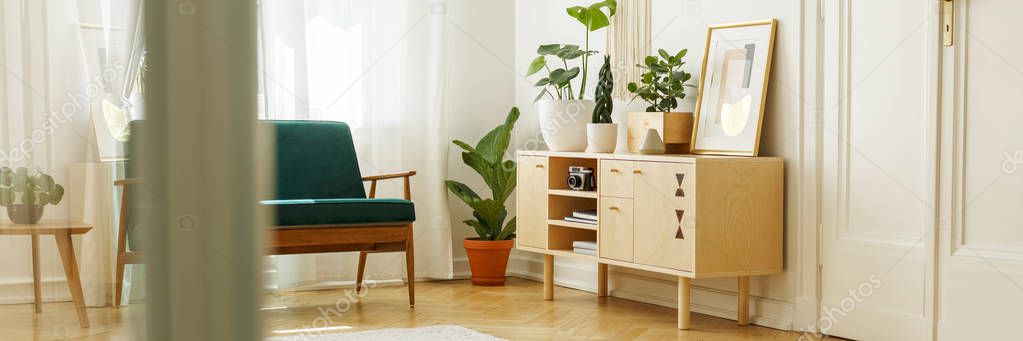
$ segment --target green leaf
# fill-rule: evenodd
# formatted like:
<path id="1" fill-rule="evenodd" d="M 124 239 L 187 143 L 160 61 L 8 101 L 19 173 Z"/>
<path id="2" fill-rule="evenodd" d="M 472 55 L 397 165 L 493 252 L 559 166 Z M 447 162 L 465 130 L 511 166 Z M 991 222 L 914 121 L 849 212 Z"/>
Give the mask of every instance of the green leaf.
<path id="1" fill-rule="evenodd" d="M 672 60 L 673 56 L 669 54 L 663 49 L 659 49 L 658 52 L 661 57 L 665 60 L 670 61 Z"/>
<path id="2" fill-rule="evenodd" d="M 28 186 L 29 182 L 29 178 L 27 174 L 27 169 L 23 167 L 17 169 L 13 176 L 12 183 L 15 192 L 24 192 Z"/>
<path id="3" fill-rule="evenodd" d="M 549 92 L 545 89 L 542 89 L 534 99 L 534 103 L 538 102 L 540 100 L 544 97 L 544 95 L 548 93 Z"/>
<path id="4" fill-rule="evenodd" d="M 627 90 L 634 93 L 637 91 L 638 87 L 638 85 L 634 82 L 630 82 L 627 86 Z"/>
<path id="5" fill-rule="evenodd" d="M 41 189 L 46 192 L 52 191 L 53 187 L 54 187 L 55 183 L 53 179 L 50 175 L 40 173 L 36 176 L 36 180 L 32 182 Z"/>
<path id="6" fill-rule="evenodd" d="M 477 220 L 465 220 L 462 222 L 474 228 L 475 231 L 481 240 L 491 240 L 487 238 L 489 237 L 487 229 Z"/>
<path id="7" fill-rule="evenodd" d="M 469 152 L 475 152 L 475 148 L 468 144 L 462 141 L 458 140 L 454 140 L 453 143 L 454 144 Z"/>
<path id="8" fill-rule="evenodd" d="M 56 206 L 57 205 L 61 202 L 63 198 L 65 193 L 65 188 L 58 184 L 56 186 L 55 184 L 53 191 L 49 194 L 51 194 L 51 204 Z"/>
<path id="9" fill-rule="evenodd" d="M 14 191 L 9 188 L 0 188 L 0 206 L 4 207 L 8 207 L 14 204 Z"/>
<path id="10" fill-rule="evenodd" d="M 540 45 L 537 50 L 537 53 L 541 55 L 555 55 L 561 50 L 562 46 L 561 44 L 547 44 L 545 45 Z"/>
<path id="11" fill-rule="evenodd" d="M 532 75 L 544 68 L 546 61 L 545 56 L 541 55 L 536 57 L 530 64 L 527 71 L 526 76 Z"/>
<path id="12" fill-rule="evenodd" d="M 510 141 L 511 133 L 515 123 L 520 115 L 519 110 L 514 106 L 509 113 L 504 124 L 497 127 L 481 139 L 476 148 L 478 151 L 488 163 L 495 164 L 499 163 L 507 149 Z"/>
<path id="13" fill-rule="evenodd" d="M 0 186 L 4 186 L 9 187 L 12 185 L 13 177 L 13 172 L 10 168 L 6 167 L 2 167 L 0 170 Z"/>
<path id="14" fill-rule="evenodd" d="M 21 200 L 22 204 L 31 205 L 35 205 L 36 201 L 36 197 L 35 192 L 32 188 L 27 188 L 22 195 Z"/>
<path id="15" fill-rule="evenodd" d="M 657 64 L 658 60 L 657 57 L 653 56 L 646 56 L 644 60 L 644 64 L 648 67 L 652 67 L 652 66 Z"/>
<path id="16" fill-rule="evenodd" d="M 540 79 L 537 83 L 534 84 L 534 86 L 545 86 L 549 84 L 550 84 L 550 79 L 545 77 L 545 78 Z"/>
<path id="17" fill-rule="evenodd" d="M 476 219 L 480 221 L 483 226 L 486 230 L 488 235 L 492 238 L 497 235 L 500 231 L 507 214 L 506 208 L 503 204 L 492 199 L 485 199 L 475 204 L 473 214 Z"/>
<path id="18" fill-rule="evenodd" d="M 682 50 L 678 52 L 675 56 L 675 57 L 677 60 L 681 60 L 687 53 L 687 49 L 682 49 Z"/>
<path id="19" fill-rule="evenodd" d="M 516 218 L 512 218 L 505 226 L 497 236 L 494 240 L 506 240 L 511 238 L 515 234 L 517 226 L 516 222 Z"/>
<path id="20" fill-rule="evenodd" d="M 466 185 L 462 183 L 455 181 L 447 180 L 445 183 L 449 191 L 464 202 L 471 207 L 477 202 L 481 200 L 478 194 Z"/>

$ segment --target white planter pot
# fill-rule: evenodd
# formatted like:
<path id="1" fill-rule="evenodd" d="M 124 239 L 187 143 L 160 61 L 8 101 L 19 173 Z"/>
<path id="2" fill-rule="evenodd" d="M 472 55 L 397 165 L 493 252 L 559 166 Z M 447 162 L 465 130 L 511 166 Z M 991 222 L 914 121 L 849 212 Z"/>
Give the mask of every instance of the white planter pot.
<path id="1" fill-rule="evenodd" d="M 586 125 L 590 120 L 595 104 L 593 100 L 541 100 L 538 104 L 539 110 L 538 117 L 542 135 L 550 151 L 582 151 L 587 147 Z"/>
<path id="2" fill-rule="evenodd" d="M 612 123 L 588 123 L 586 127 L 587 131 L 587 145 L 586 152 L 595 153 L 613 153 L 617 144 L 618 128 L 618 124 Z"/>

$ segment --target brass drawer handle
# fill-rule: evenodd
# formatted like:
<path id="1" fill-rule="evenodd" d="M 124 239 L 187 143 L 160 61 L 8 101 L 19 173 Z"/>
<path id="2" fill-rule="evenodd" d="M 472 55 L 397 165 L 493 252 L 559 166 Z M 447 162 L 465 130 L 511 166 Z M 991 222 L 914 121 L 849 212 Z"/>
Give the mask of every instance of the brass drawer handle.
<path id="1" fill-rule="evenodd" d="M 613 173 L 619 173 L 619 170 L 617 169 L 612 168 L 611 170 L 610 168 L 610 172 Z"/>
<path id="2" fill-rule="evenodd" d="M 538 168 L 544 168 L 544 165 L 542 164 L 536 164 L 535 167 Z"/>
<path id="3" fill-rule="evenodd" d="M 615 206 L 611 206 L 610 205 L 609 210 L 614 211 L 620 211 L 619 207 Z"/>
<path id="4" fill-rule="evenodd" d="M 641 170 L 637 169 L 632 171 L 634 172 L 632 173 L 637 174 L 641 174 L 642 172 Z"/>

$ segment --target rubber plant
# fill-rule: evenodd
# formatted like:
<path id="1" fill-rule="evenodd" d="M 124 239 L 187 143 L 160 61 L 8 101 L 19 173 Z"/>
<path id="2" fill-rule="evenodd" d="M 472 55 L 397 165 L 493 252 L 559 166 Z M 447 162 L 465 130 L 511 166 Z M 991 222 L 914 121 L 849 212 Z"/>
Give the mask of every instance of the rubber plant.
<path id="1" fill-rule="evenodd" d="M 675 54 L 669 54 L 663 49 L 659 49 L 658 56 L 649 56 L 644 59 L 644 64 L 637 64 L 637 66 L 646 70 L 642 75 L 640 82 L 642 86 L 632 81 L 628 84 L 627 89 L 634 94 L 633 100 L 640 98 L 649 103 L 646 112 L 669 112 L 678 107 L 678 103 L 686 97 L 686 87 L 696 87 L 687 83 L 691 78 L 691 74 L 681 69 L 686 64 L 683 60 L 688 50 L 684 49 Z"/>
<path id="2" fill-rule="evenodd" d="M 605 56 L 604 63 L 598 74 L 598 82 L 595 91 L 595 99 L 596 103 L 592 117 L 592 123 L 613 123 L 612 119 L 613 107 L 612 93 L 613 89 L 613 77 L 611 69 L 610 60 L 610 56 Z"/>
<path id="3" fill-rule="evenodd" d="M 29 224 L 35 223 L 39 220 L 46 205 L 57 205 L 63 200 L 65 189 L 59 184 L 55 183 L 54 179 L 49 175 L 37 170 L 36 174 L 31 175 L 26 167 L 21 167 L 14 170 L 8 167 L 0 167 L 0 206 L 5 207 L 11 220 L 16 223 Z"/>
<path id="4" fill-rule="evenodd" d="M 450 192 L 473 209 L 473 219 L 462 221 L 473 228 L 481 240 L 489 241 L 500 240 L 508 240 L 514 238 L 516 229 L 515 218 L 504 224 L 508 214 L 505 204 L 507 199 L 514 191 L 516 184 L 516 163 L 511 160 L 504 160 L 514 126 L 520 114 L 518 108 L 513 107 L 507 117 L 505 123 L 493 129 L 478 142 L 475 147 L 457 139 L 453 143 L 463 149 L 462 158 L 463 162 L 479 174 L 491 191 L 492 198 L 484 199 L 467 185 L 453 180 L 446 181 L 446 185 Z"/>

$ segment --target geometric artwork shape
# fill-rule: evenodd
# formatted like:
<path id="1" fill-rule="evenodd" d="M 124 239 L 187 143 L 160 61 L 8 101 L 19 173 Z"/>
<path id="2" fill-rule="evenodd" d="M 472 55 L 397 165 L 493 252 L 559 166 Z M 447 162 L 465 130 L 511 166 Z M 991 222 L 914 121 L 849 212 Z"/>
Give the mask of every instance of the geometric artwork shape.
<path id="1" fill-rule="evenodd" d="M 685 195 L 684 191 L 682 187 L 685 176 L 685 174 L 678 174 L 677 172 L 676 176 L 678 187 L 676 190 L 675 195 L 677 197 L 685 197 Z"/>
<path id="2" fill-rule="evenodd" d="M 681 224 L 684 216 L 684 210 L 675 210 L 679 224 L 678 227 L 675 237 L 677 239 L 685 239 Z"/>

